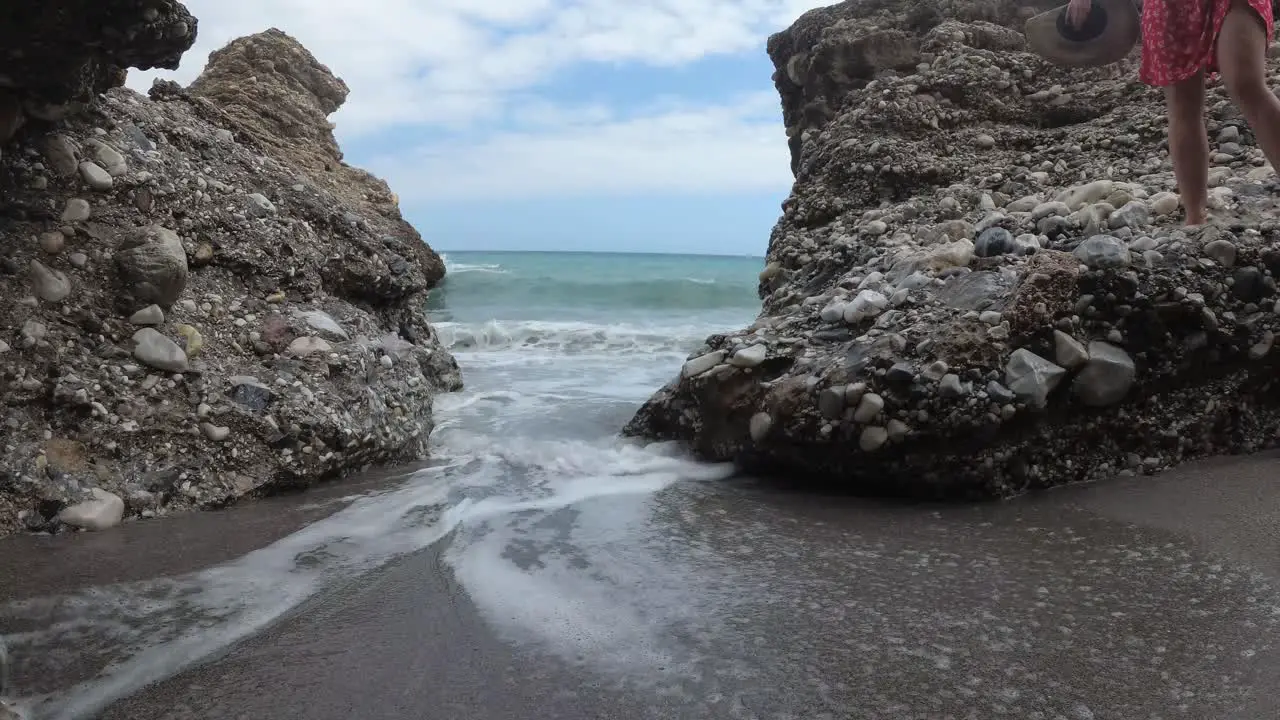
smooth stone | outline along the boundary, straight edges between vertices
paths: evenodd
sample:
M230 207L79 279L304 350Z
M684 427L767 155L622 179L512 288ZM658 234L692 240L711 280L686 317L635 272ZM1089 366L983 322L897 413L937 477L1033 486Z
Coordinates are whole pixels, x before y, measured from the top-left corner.
M1217 239L1206 244L1203 248L1203 253L1223 266L1229 268L1235 265L1237 254L1237 248L1232 242L1224 239Z
M33 259L30 263L30 271L34 295L47 302L60 302L68 297L71 293L71 283L65 274L60 271L48 268L38 261Z
M137 311L130 316L129 320L130 324L147 326L164 324L164 312L159 306L153 304Z
M1095 269L1116 269L1128 267L1132 262L1130 253L1125 243L1118 238L1108 235L1094 235L1083 242L1074 250L1073 255L1084 264Z
M266 197L260 193L252 193L247 196L250 201L251 208L251 213L257 216L263 216L275 214L277 210L273 203Z
M953 373L949 373L942 378L939 384L939 394L944 397L949 398L958 398L966 396L970 393L959 376Z
M100 141L93 141L95 162L105 169L110 176L117 177L126 174L128 170L125 158L115 149Z
M863 429L859 439L859 446L862 451L867 452L873 452L881 448L888 441L889 435L887 428L876 426L871 426Z
M86 200L79 198L71 198L66 201L64 209L61 215L61 221L65 223L73 223L88 220L91 215L91 206Z
M1007 230L1002 227L989 227L980 233L974 245L974 254L978 257L995 257L1014 253L1017 248L1013 235Z
M845 408L845 395L844 386L837 388L826 388L819 394L818 401L819 410L823 417L830 419L838 418L842 415Z
M687 378L697 376L723 362L725 357L725 352L722 350L718 350L697 357L687 361L682 368L682 376Z
M1123 400L1133 385L1136 377L1136 368L1133 360L1124 350L1107 342L1093 341L1088 346L1089 361L1073 381L1073 390L1085 405L1092 407L1103 407L1113 405Z
M321 338L313 336L302 336L294 339L287 348L287 352L296 357L305 357L317 352L322 353L328 353L332 351L332 346L325 340Z
M985 134L979 134L975 139L975 144L982 149L991 149L995 147L996 141L991 135L983 133Z
M189 271L184 247L177 233L159 225L153 225L133 231L126 237L114 257L117 273L132 301L139 305L158 304L162 307L172 306L185 288Z
M1059 194L1055 200L1066 204L1070 210L1075 211L1084 206L1099 202L1111 195L1115 188L1115 181L1105 180L1100 180L1073 187Z
M988 395L991 399L999 404L1006 404L1011 403L1018 398L1013 392L997 381L992 380L988 384L986 390Z
M1225 126L1218 134L1217 137L1218 142L1223 143L1229 142L1234 143L1239 141L1241 137L1239 128L1233 125Z
M1071 213L1070 207L1065 203L1061 201L1050 201L1039 204L1031 210L1031 217L1034 222L1038 222L1046 218L1057 216L1065 217Z
M820 320L825 323L836 323L843 319L847 303L839 301L833 301L822 309L819 313Z
M767 436L773 425L773 419L767 412L758 412L752 416L749 422L749 432L753 441L760 442L763 438Z
M1044 407L1047 403L1048 396L1061 383L1067 371L1063 368L1035 354L1024 348L1020 348L1012 353L1005 367L1005 384L1017 397L1033 407Z
M763 363L767 356L768 350L767 346L760 344L755 344L742 349L736 352L729 360L729 364L741 368L748 368L755 367Z
M1111 229L1118 229L1123 227L1134 228L1139 228L1150 223L1150 210L1146 203L1136 200L1131 200L1112 213L1108 219L1108 224Z
M61 232L53 231L42 233L39 237L38 241L41 248L45 253L52 255L57 255L65 248L65 237Z
M1268 286L1267 279L1261 270L1253 266L1243 266L1235 270L1232 276L1233 281L1231 287L1232 293L1235 297L1244 302L1258 302L1271 293L1274 289L1274 285Z
M1165 216L1175 213L1180 206L1180 196L1172 192L1164 191L1153 196L1147 201L1151 212L1157 216Z
M91 189L99 191L106 191L112 189L114 182L112 176L104 169L97 164L91 161L82 161L79 166L80 174L82 178Z
M66 136L58 134L48 136L44 143L43 155L56 175L63 177L73 176L77 171L79 163L74 146Z
M866 393L861 398L853 416L853 421L861 423L869 423L882 411L885 405L884 399L879 395L875 393Z
M188 358L196 358L200 353L203 346L203 338L200 332L194 327L188 324L180 324L176 326L175 331L184 338L184 349L187 354Z
M1024 212L1031 212L1041 204L1041 199L1035 195L1030 195L1011 202L1005 206L1005 210L1011 213Z
M888 226L884 221L878 220L874 220L867 223L863 228L864 233L873 237L882 235L888 230Z
M965 239L934 248L928 255L930 264L940 271L955 267L966 267L971 263L975 253L975 247L972 241Z
M90 491L92 498L87 500L70 505L59 512L58 519L66 525L94 531L105 530L118 525L122 522L125 507L124 502L119 496L99 488L92 488Z
M1086 347L1072 336L1060 330L1054 330L1055 348L1055 359L1057 364L1067 369L1075 369L1085 364L1090 359Z
M910 432L910 427L900 420L892 419L887 423L886 428L890 440L895 441L903 440Z
M852 324L857 323L867 318L877 317L888 307L889 301L882 293L874 290L861 290L853 300L846 305L843 317L846 323Z
M218 426L208 422L199 424L200 429L207 439L214 442L222 442L228 439L231 433L230 428L223 426Z
M185 372L190 368L187 354L172 340L150 327L145 327L134 333L132 339L136 344L133 354L136 359L151 367L172 372Z

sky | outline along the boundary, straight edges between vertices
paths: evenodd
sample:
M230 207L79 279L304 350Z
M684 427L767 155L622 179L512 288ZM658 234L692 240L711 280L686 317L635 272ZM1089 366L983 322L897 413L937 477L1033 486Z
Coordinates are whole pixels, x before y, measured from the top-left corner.
M286 0L184 0L199 22L198 40L177 71L131 72L128 85L144 92L157 76L188 84L202 70L209 53L234 38L276 27L295 37L351 87L347 103L331 117L347 161L384 177L401 199L403 213L437 250L558 250L762 255L792 180L781 112L764 46L769 34L785 28L804 11L829 3L817 0Z

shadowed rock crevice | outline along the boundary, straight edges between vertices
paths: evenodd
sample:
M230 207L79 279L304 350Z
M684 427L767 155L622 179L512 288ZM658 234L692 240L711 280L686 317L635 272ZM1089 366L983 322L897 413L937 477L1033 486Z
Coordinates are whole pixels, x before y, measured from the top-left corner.
M1280 422L1277 265L1280 243L1275 176L1220 84L1210 86L1208 103L1214 167L1210 173L1212 226L1185 230L1167 151L1162 96L1136 81L1136 54L1113 67L1060 69L1025 51L1024 19L1052 4L963 0L928 5L897 0L853 0L807 13L769 41L796 180L771 235L759 286L763 313L751 327L713 336L690 356L682 372L638 411L626 434L680 441L704 458L733 461L791 484L822 483L858 493L918 498L1001 497L1031 489L1123 473L1154 472L1196 456L1262 449L1274 443Z

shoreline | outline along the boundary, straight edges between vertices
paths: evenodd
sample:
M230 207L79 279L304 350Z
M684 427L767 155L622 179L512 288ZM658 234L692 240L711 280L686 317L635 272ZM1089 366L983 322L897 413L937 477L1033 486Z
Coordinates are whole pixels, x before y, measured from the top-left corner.
M100 718L276 716L397 718L432 712L489 719L527 717L530 707L553 708L556 716L568 718L639 717L654 700L646 691L623 687L578 662L565 662L535 643L512 642L492 615L483 614L446 559L454 543L452 535L312 596L265 627L172 676L112 703ZM775 532L794 533L797 522L808 530L796 542L820 554L835 551L843 534L868 534L870 544L881 526L894 537L930 538L938 518L987 518L986 525L1040 523L1053 532L1056 523L1086 545L1157 538L1265 576L1273 584L1280 584L1280 551L1265 530L1280 522L1280 489L1271 482L1280 452L1213 459L1151 477L1125 478L1063 487L1000 503L918 508L771 490L755 482L731 482L696 500L702 510L730 507L756 522L773 517ZM341 497L310 498L282 514L270 499L222 515L200 514L211 522L141 523L92 536L109 540L133 579L196 569L232 553L261 546L343 504ZM1259 689L1246 713L1214 717L1254 719L1280 710L1266 698L1280 690L1280 664L1273 673L1254 662L1250 671ZM60 557L61 575L79 588L103 574L101 554L85 547L77 560L74 552ZM863 572L830 570L833 597L865 595ZM1218 622L1183 627L1186 638L1168 638L1174 645L1226 630ZM709 513L697 525L676 527L672 540L688 532L716 532L724 514ZM1170 605L1158 610L1138 604L1129 610L1138 619L1152 612L1177 615L1186 612L1185 602L1169 596ZM34 596L53 587L39 576L14 586L20 598ZM759 631L784 647L798 639L766 622ZM962 549L967 540L944 532L935 539L954 552L990 552ZM160 528L187 537L188 542L156 543ZM198 542L202 532L235 539L221 545ZM957 586L954 602L985 604ZM168 559L147 546L187 547ZM1103 574L1097 582L1142 582L1140 576L1110 580ZM678 712L686 700L669 699L667 711ZM1099 678L1097 693L1118 693ZM809 642L826 643L821 625ZM1072 611L1090 617L1088 600ZM916 581L906 574L894 581L910 587ZM732 717L720 708L703 717ZM1129 601L1108 591L1109 603ZM917 682L932 683L934 675L925 672ZM1152 576L1158 584L1183 582ZM867 602L890 600L874 593Z

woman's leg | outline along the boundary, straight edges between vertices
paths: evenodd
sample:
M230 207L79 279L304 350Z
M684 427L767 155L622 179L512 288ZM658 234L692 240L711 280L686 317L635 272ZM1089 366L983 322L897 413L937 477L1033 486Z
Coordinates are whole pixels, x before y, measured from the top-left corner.
M1204 119L1204 77L1202 72L1165 89L1169 129L1169 147L1181 201L1186 213L1186 225L1204 224L1207 203L1209 154L1207 134Z
M1229 92L1255 134L1258 143L1273 168L1280 168L1280 102L1266 85L1266 65L1267 39L1266 29L1258 13L1243 0L1233 0L1232 6L1224 21L1218 41L1217 55L1219 68Z

